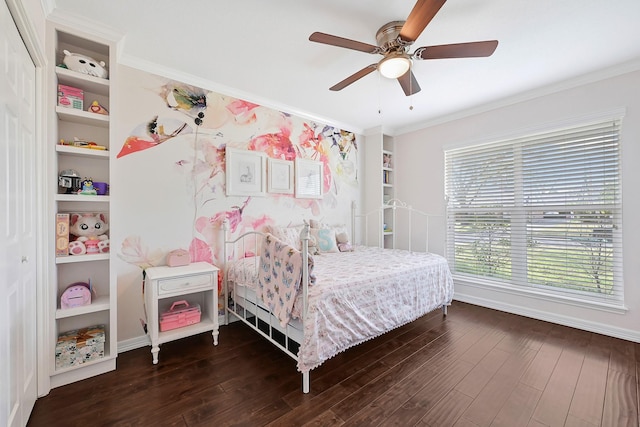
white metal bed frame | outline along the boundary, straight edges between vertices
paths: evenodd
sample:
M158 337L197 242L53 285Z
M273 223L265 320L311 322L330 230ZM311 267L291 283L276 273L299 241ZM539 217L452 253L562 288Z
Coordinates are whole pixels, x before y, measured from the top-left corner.
M223 254L224 265L223 270L225 324L229 323L230 314L256 331L297 362L298 358L296 353L300 338L292 327L282 328L276 318L258 301L247 300L246 286L241 313L237 311L239 306L235 301L230 305L229 285L227 272L231 254L245 254L248 242L252 242L251 247L257 251L266 233L255 231L246 232L234 239L227 239L228 225L226 219L223 224L224 235ZM356 214L356 205L352 203L351 234L355 235L356 219L360 218L364 220L365 245L367 241L368 218L374 215L379 215L379 224L383 222L384 209L403 209L409 213L408 228L411 237L412 215L416 213L426 218L427 224L425 247L428 251L428 214L414 209L410 206L396 199L392 199L377 209L365 214ZM303 267L302 278L303 306L301 325L303 331L308 306L308 294L309 274L308 270L309 244L309 224L305 222L300 236L302 244L302 263ZM310 371L302 372L303 382L303 393L310 393ZM283 335L280 340L274 339L274 330ZM447 316L447 304L442 304L443 315ZM254 261L256 270L258 269L259 257L255 257ZM411 239L409 239L409 251L411 251ZM382 246L383 239L378 243ZM264 324L262 329L260 321ZM290 344L295 342L296 346Z

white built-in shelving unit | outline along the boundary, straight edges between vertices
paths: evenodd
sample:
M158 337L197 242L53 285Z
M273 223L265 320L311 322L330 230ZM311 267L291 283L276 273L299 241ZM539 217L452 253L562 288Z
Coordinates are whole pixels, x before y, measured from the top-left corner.
M365 187L364 208L361 213L369 214L366 219L369 222L377 222L376 226L368 226L369 233L366 237L368 245L377 245L389 248L395 247L395 210L391 208L380 208L386 203L393 200L395 196L394 155L394 138L379 131L375 131L365 136Z
M49 152L48 172L50 176L49 197L50 234L56 234L56 213L102 213L110 220L111 195L91 195L67 194L64 188L58 187L58 175L64 169L74 169L83 177L91 178L95 182L109 182L111 175L111 140L112 114L110 101L115 79L114 70L116 47L114 42L83 34L72 28L49 21L47 31L47 49L49 60L47 80L48 94L47 103L50 107L48 118L47 145ZM50 247L50 265L47 289L49 308L45 314L47 353L50 388L56 387L113 370L116 366L117 348L117 288L110 253L83 255L56 256L56 247ZM64 332L93 325L105 325L104 357L74 366L56 369L55 350L58 335ZM65 49L73 53L78 53L106 63L110 74L107 80L59 67L63 59ZM90 279L95 292L91 304L67 309L61 308L60 296L69 284L76 282L86 282ZM59 84L84 90L83 110L59 106L57 96ZM108 149L104 151L58 144L61 139L68 141L75 137L94 142ZM109 111L109 116L86 111L94 99ZM110 221L108 234L117 226Z

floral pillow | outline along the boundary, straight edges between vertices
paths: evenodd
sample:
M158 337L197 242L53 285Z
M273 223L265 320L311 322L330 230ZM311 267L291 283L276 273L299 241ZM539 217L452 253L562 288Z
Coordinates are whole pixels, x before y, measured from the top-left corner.
M279 240L299 250L301 249L301 244L300 235L302 230L302 226L281 227L279 226L271 226L267 228L266 232L270 233Z

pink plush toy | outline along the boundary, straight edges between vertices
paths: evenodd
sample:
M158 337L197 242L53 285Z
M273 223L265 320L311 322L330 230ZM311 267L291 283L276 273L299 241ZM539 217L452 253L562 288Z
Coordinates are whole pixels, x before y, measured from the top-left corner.
M69 230L70 234L69 253L72 255L103 253L109 252L109 237L105 234L109 227L104 214L100 213L74 213L70 215L70 226Z

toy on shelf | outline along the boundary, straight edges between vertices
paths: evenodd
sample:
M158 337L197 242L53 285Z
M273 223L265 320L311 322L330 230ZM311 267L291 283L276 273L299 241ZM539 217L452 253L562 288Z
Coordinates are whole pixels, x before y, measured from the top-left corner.
M97 192L97 195L107 195L109 187L108 183L104 182L99 182L93 181L93 186Z
M73 87L60 84L58 86L58 105L63 107L82 110L83 109L84 95L84 91L78 88Z
M92 141L82 140L74 136L73 140L68 140L60 139L59 145L71 146L81 148L87 148L97 150L107 150L107 148Z
M101 213L72 213L70 216L70 224L69 231L70 235L69 252L72 255L76 255L105 253L109 253L109 237L105 234L109 227L105 215Z
M63 50L64 55L63 64L67 69L100 78L107 79L108 75L108 72L106 68L106 63L103 61L98 61L88 56L76 53L72 53L67 50Z
M97 191L94 187L93 185L93 181L90 177L89 179L85 178L82 182L82 186L79 191L78 189L78 194L83 195L97 195Z
M81 179L79 174L76 170L70 169L65 169L59 173L58 184L59 186L66 189L66 194L75 194L80 190L81 186Z
M106 115L110 115L109 114L108 110L101 105L100 105L98 101L94 100L88 108L87 111L98 114Z
M391 160L391 155L386 153L384 153L383 156L383 167L387 168L391 168L392 167Z
M91 282L91 278L86 282L76 282L69 285L63 292L61 296L61 308L65 309L83 306L91 304L92 298L94 291Z

